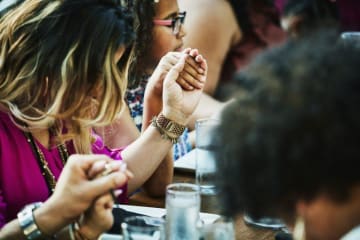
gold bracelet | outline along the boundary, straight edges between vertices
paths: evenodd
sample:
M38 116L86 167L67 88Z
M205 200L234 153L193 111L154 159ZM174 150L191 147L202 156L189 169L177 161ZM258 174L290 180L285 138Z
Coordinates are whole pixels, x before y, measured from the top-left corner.
M175 122L167 118L161 113L156 117L153 117L151 121L151 125L157 128L161 135L163 139L169 140L174 144L178 142L179 137L182 135L186 128L186 127Z

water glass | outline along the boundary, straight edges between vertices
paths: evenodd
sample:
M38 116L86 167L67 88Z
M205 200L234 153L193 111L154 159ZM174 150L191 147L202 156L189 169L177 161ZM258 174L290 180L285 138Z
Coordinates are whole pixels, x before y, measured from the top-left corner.
M215 195L217 192L215 185L216 168L215 155L216 147L213 143L212 139L212 135L214 128L219 125L219 121L215 119L201 119L196 121L195 127L196 131L196 183L200 186L200 190L201 194L206 195Z
M179 240L198 239L198 231L197 226L200 220L199 216L200 208L200 195L199 188L196 184L182 183L175 183L167 186L166 197L166 240Z
M124 219L124 221L121 225L122 229L123 237L124 240L164 240L165 227L164 220L160 218L158 218L147 216L132 216Z
M203 240L234 240L235 238L234 222L230 219L226 219L222 217L222 218L211 224L204 225L201 227L200 234L200 239Z
M254 218L249 215L250 214L245 213L244 216L244 222L247 224L259 227L277 230L283 229L287 228L286 227L285 223L281 220L277 218L268 217Z
M357 46L355 47L360 47L360 32L344 32L342 33L341 34L341 38L345 44L350 45Z

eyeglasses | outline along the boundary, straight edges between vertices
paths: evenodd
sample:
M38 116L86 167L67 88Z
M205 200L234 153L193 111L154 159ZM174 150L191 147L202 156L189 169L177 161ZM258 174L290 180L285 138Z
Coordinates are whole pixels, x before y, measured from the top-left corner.
M175 35L179 34L180 30L181 27L184 22L186 16L186 12L185 11L179 13L178 16L171 19L164 19L166 20L158 19L154 19L153 22L155 25L162 26L172 27L173 34Z

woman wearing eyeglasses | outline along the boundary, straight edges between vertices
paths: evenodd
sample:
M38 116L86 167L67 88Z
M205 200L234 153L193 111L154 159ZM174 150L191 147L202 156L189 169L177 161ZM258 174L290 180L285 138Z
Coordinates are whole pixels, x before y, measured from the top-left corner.
M108 145L116 146L127 144L137 138L140 134L139 130L144 129L148 126L152 116L158 112L161 105L161 97L153 98L149 95L145 94L145 87L149 93L154 88L157 93L161 96L161 89L156 89L157 84L161 81L163 73L167 71L171 65L175 63L181 54L180 51L188 51L183 49L183 39L186 33L183 25L187 18L187 14L179 9L177 0L165 0L155 1L137 0L135 8L139 24L137 30L137 39L135 43L135 61L132 65L130 76L130 86L127 93L127 101L130 111L122 114L112 131L127 132L127 138L119 138L119 134L114 137L108 137ZM209 117L223 105L213 100L202 94L200 102L188 125L189 129L193 129L196 118ZM196 75L201 75L204 69L194 59L189 58L188 64L192 66L191 74L181 75L185 79L179 81L183 88L190 91L203 85L202 81L193 79L200 79ZM172 170L172 159L176 159L185 154L192 149L193 145L191 138L188 133L188 128L180 138L178 143L174 145L172 155L168 156L169 161L168 170ZM194 56L198 54L197 50L190 51Z

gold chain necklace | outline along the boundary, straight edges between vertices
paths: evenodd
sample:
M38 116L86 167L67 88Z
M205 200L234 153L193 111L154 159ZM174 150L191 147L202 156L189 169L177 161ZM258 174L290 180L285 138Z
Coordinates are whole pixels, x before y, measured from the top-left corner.
M34 153L38 161L42 174L44 177L46 181L50 193L51 195L54 191L56 186L56 180L54 175L49 167L47 162L43 153L36 143L35 142L33 137L31 133L29 132L24 132L25 135L27 140L31 146ZM69 155L65 145L61 144L57 146L57 147L62 162L64 166L66 162Z

